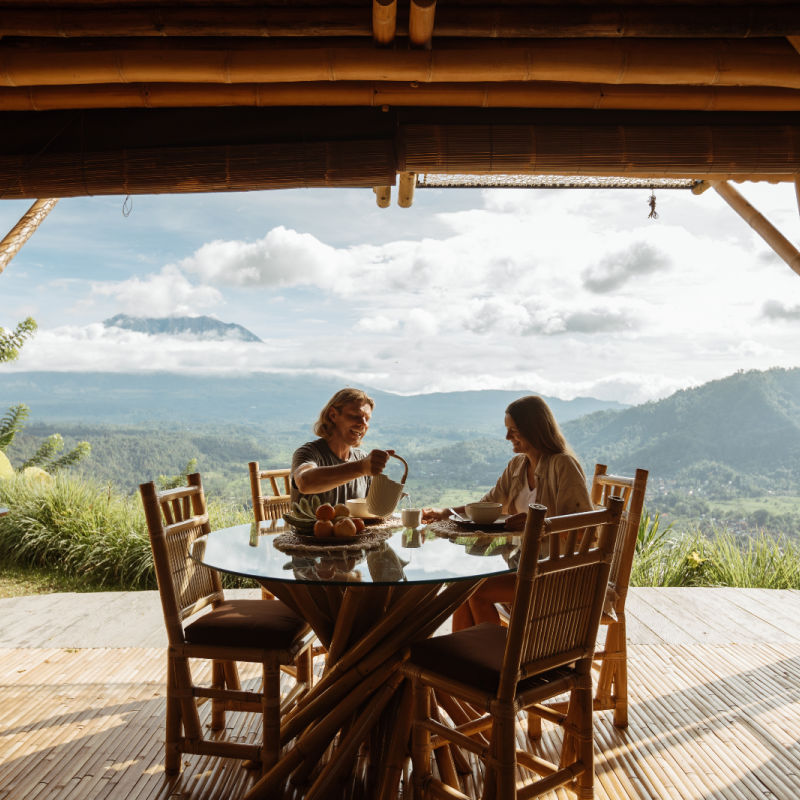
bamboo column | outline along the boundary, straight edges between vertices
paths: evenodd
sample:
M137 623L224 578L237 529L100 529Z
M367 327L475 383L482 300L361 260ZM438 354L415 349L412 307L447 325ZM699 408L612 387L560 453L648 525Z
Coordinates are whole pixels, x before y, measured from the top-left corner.
M800 251L785 237L735 189L728 182L712 182L713 187L720 195L764 240L796 273L800 276Z
M795 184L796 194L798 205L798 210L800 213L800 177L795 178Z
M401 172L399 175L398 198L398 205L402 208L408 208L412 206L416 179L416 174L412 172Z
M396 11L396 0L373 0L372 9L372 21L373 39L377 44L388 45L394 40L396 33L397 16Z
M430 49L433 35L436 6L436 0L411 0L409 11L409 39L413 45Z
M59 200L55 198L36 200L18 222L0 242L0 274L10 261L32 235L40 224Z
M389 207L391 200L391 186L377 186L372 188L376 196L376 202L379 208L385 208Z

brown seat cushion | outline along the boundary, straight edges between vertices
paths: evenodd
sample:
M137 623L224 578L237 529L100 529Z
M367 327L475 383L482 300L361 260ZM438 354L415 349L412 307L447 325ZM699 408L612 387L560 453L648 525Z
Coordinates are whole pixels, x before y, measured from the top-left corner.
M307 623L280 601L275 599L260 599L256 600L235 600L225 601L208 613L200 617L185 628L185 638L188 643L241 647L285 649L307 628Z
M483 623L451 634L428 639L413 645L410 652L409 663L421 667L489 694L496 695L505 650L508 628L491 623ZM570 669L558 668L525 679L518 684L518 693L568 673Z

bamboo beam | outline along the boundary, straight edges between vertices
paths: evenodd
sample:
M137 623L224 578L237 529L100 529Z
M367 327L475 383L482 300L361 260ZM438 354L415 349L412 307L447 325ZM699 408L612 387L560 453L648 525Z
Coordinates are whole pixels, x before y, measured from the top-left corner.
M800 53L800 35L793 35L787 37L791 45Z
M337 82L211 84L161 83L101 84L77 86L0 87L0 111L36 111L62 109L143 108L315 106L529 108L696 111L800 111L800 90L763 87L651 86L625 86L545 82L412 84L396 82Z
M397 26L397 5L396 0L373 0L372 5L372 35L374 40L377 44L386 45L391 43L395 38Z
M800 213L800 176L795 179L794 184L795 182L796 195L798 206L798 210Z
M797 7L784 3L684 5L663 3L636 7L608 4L591 7L581 4L493 6L461 6L444 4L436 13L437 37L522 38L609 38L632 37L663 38L743 38L800 35ZM36 8L37 3L15 1L11 3L1 2L3 36L86 37L122 36L127 37L199 36L284 37L372 36L374 31L362 9L346 6L317 5L305 8L226 5L224 9L198 4L175 7L134 7L129 3L95 3L81 7L75 3L48 3ZM408 32L398 23L397 36Z
M778 256L786 262L793 271L800 275L800 251L776 228L735 189L726 182L714 182L713 187L717 192L759 235L774 251Z
M398 206L402 208L408 208L412 206L416 179L416 174L409 172L402 172L399 174L398 187Z
M0 86L71 85L152 82L189 83L270 83L318 81L369 81L373 80L471 83L477 81L556 81L619 84L754 86L800 88L800 54L784 39L730 41L618 40L542 40L534 46L505 42L439 43L433 51L376 49L371 42L337 40L321 47L296 47L289 41L268 40L256 47L246 43L226 42L223 48L164 47L154 41L147 47L118 47L76 48L68 42L58 47L7 47L0 50Z
M409 23L408 27L409 39L412 45L430 48L433 35L436 10L436 0L410 0L409 13Z

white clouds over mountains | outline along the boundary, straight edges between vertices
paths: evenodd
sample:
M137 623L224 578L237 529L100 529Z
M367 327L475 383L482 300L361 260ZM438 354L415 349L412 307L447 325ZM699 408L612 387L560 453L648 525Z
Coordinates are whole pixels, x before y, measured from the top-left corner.
M154 368L162 362L188 370L327 370L351 382L404 392L475 388L528 388L564 396L587 394L634 403L744 368L797 365L796 326L800 320L800 279L783 264L763 257L768 248L713 194L661 193L658 221L648 220L646 201L639 192L494 190L474 195L477 207L460 209L446 192L420 194L412 210L387 209L400 234L364 227L359 237L358 215L365 218L369 195L314 194L316 214L324 206L326 219L282 219L279 192L270 218L254 217L248 227L255 235L228 237L225 215L206 215L202 241L153 272L88 280L84 297L76 297L73 314L90 321L121 312L141 316L210 314L246 326L264 340L264 344L169 342L81 323L43 329L24 351L18 369ZM781 223L787 236L797 235L797 221L783 209L795 202L790 187L765 187L754 203ZM139 238L140 265L154 260ZM343 235L335 245L329 235L338 220ZM293 208L302 208L303 193L291 193Z

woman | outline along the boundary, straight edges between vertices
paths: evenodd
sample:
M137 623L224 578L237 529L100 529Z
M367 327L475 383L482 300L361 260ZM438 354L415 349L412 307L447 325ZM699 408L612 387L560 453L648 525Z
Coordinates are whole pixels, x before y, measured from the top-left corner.
M543 399L537 396L527 396L512 402L505 412L506 439L511 442L515 454L493 488L481 500L502 503L502 512L511 515L504 524L507 530L523 530L529 504L538 503L547 507L549 516L583 512L592 508L583 470L560 430L551 410ZM484 622L501 622L494 603L507 603L513 600L515 575L504 575L489 579L453 614L453 631ZM464 506L457 509L424 509L423 516L425 521L449 518L453 510L463 514Z

